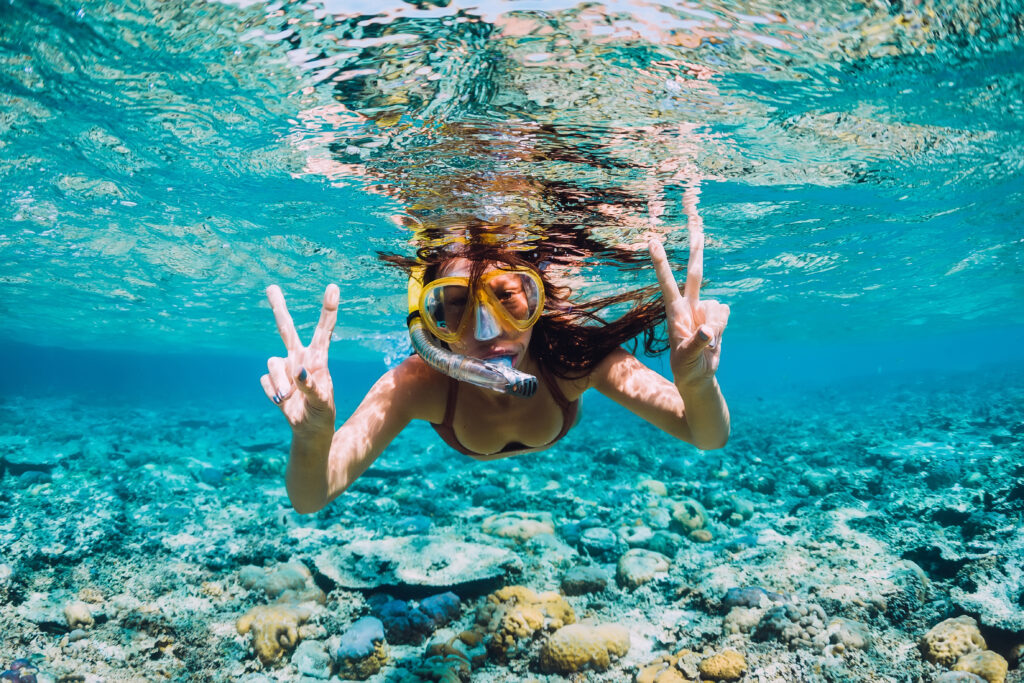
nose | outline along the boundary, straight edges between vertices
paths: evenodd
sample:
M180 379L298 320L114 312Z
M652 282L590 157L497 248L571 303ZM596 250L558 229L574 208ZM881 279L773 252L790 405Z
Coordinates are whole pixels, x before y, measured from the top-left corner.
M488 341L498 337L501 333L501 327L488 306L479 303L475 306L474 333L474 338L478 341Z

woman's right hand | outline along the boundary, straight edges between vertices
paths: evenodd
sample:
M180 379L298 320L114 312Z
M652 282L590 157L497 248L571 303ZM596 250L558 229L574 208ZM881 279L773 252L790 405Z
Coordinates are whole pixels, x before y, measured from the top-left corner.
M268 287L266 292L281 337L287 351L287 357L271 357L268 361L268 373L261 377L261 384L267 396L279 407L291 426L295 436L306 438L330 438L334 435L335 413L333 385L328 368L328 350L336 320L339 300L339 288L331 283L325 291L320 319L309 346L302 346L280 288L274 284Z

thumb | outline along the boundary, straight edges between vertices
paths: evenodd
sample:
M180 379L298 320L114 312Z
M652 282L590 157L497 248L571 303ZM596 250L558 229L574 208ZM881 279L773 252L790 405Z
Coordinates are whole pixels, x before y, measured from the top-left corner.
M701 325L697 329L693 336L685 342L684 347L686 351L687 355L695 355L701 351L706 347L713 345L714 341L713 336L713 331L705 325Z
M295 375L294 380L295 386L304 394L308 397L318 398L318 394L316 390L316 385L312 375L304 367L300 367L299 372Z

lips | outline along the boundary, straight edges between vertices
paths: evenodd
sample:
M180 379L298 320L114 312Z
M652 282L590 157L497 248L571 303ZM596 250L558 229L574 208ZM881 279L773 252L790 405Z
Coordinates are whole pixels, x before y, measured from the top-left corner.
M518 351L503 349L495 350L489 351L481 355L480 357L485 360L490 360L501 357L510 357L514 359L519 355Z

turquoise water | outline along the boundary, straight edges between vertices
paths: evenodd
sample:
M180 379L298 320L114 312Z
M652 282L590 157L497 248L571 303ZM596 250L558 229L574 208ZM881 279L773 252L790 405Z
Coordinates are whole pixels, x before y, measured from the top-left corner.
M970 615L1019 682L1014 647L1024 642L1021 524L1024 346L1024 5L1018 2L466 2L85 2L0 0L0 382L0 453L6 504L0 511L0 667L33 655L42 676L81 675L90 680L294 680L344 675L334 643L387 592L407 600L452 587L461 600L460 616L436 638L471 628L484 594L503 584L558 591L572 568L596 565L613 577L625 548L658 548L672 565L651 584L568 598L577 615L626 626L632 647L606 670L586 669L587 680L624 681L665 654L740 650L750 681L933 680L948 666L929 662L917 646L926 631L947 617ZM283 351L262 291L279 284L303 338L311 336L326 283L338 283L342 301L330 360L340 418L352 410L378 375L406 354L404 276L376 256L461 238L467 220L487 222L510 244L553 254L554 273L584 298L656 282L640 244L658 233L682 274L688 251L682 193L697 190L706 238L704 295L731 305L719 377L732 411L732 441L707 454L670 439L601 397L587 395L581 424L551 451L482 465L449 451L425 424L411 425L353 490L316 515L295 516L283 491L289 431L257 383L268 357ZM420 534L515 552L520 566L488 585L387 583L378 590L351 586L316 561L326 549ZM725 590L754 584L864 626L875 647L836 653L824 646L723 629ZM325 595L295 645L262 665L236 621L249 610L278 598L239 579L246 564L273 569L285 561L302 563ZM473 680L567 680L545 668L543 628L516 654L473 661ZM423 646L390 631L391 659L372 680L437 680ZM489 514L550 515L553 533L521 543L483 531ZM711 545L689 540L666 516L684 498L706 507ZM90 604L95 622L77 634L63 607L74 600ZM604 551L580 539L590 525L620 539ZM636 539L640 528L679 535L667 547ZM651 494L646 479L665 483L667 496ZM645 361L666 374L664 357Z

